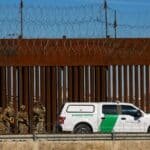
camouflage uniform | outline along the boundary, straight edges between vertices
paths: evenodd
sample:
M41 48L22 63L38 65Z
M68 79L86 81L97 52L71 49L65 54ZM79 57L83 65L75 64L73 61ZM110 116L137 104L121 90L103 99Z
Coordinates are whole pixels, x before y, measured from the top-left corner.
M0 108L0 134L5 134L6 132L6 128L4 124L2 110L1 106Z
M13 107L13 103L11 100L8 105L4 110L3 115L4 124L5 124L7 130L6 133L14 133L15 131L15 111Z
M28 119L28 115L26 111L25 110L25 106L23 105L21 105L20 110L17 114L18 128L20 134L27 134L28 132L29 126Z
M45 114L46 110L44 106L39 102L36 101L34 104L33 111L33 129L34 133L44 133L45 131Z

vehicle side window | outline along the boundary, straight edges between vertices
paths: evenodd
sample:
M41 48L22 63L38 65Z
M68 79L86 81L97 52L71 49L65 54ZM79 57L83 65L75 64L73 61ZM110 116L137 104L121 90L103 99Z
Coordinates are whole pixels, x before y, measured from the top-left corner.
M70 105L68 106L66 111L69 113L93 113L95 110L95 106L93 105Z
M121 113L124 115L136 116L137 110L137 109L131 106L125 105L121 105Z
M113 115L117 114L117 105L104 105L103 104L102 109L103 114L107 114L105 115L109 114Z

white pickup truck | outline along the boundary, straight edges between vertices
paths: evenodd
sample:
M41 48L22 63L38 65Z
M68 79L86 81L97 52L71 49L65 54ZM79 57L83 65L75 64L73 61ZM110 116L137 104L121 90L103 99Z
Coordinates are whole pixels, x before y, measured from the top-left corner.
M119 133L126 132L146 132L150 133L150 114L147 114L132 104L128 103L116 102L109 102L91 103L82 102L78 103L65 103L64 107L63 107L58 120L59 126L63 132L64 131L76 133L92 133L97 132L104 133L121 132Z

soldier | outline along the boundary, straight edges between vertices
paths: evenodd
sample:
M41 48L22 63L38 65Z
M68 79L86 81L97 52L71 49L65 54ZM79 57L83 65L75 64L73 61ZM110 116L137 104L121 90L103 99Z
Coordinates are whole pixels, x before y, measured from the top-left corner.
M20 134L27 134L28 133L29 125L28 115L26 111L25 110L25 105L21 105L20 108L20 110L17 114L18 128Z
M43 103L39 103L40 108L39 119L38 129L39 133L45 133L45 118L46 108L41 104Z
M45 131L45 114L46 110L44 106L42 105L40 101L36 101L34 102L33 111L33 121L34 129L33 127L34 133L44 133Z
M4 123L6 127L7 131L7 133L14 133L15 129L15 111L13 105L13 101L11 101L7 104L9 105L4 109L3 116Z
M0 107L0 134L5 134L6 132L6 128L4 124L3 117L2 107Z

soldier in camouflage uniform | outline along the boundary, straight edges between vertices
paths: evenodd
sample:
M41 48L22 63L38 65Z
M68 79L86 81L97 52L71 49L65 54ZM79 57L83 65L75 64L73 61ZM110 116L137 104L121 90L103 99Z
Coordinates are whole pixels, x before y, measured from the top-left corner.
M27 134L28 132L29 126L28 115L26 111L25 110L25 105L21 105L20 108L20 110L17 114L18 128L20 134Z
M6 132L6 128L4 124L3 118L3 114L1 106L0 109L0 134L5 134Z
M40 101L36 101L34 102L33 111L33 129L34 133L44 133L45 131L45 114L46 110L44 106L42 105Z
M6 127L7 131L8 134L16 132L15 131L15 111L13 105L13 101L11 101L7 104L9 105L4 109L3 116L4 123Z

